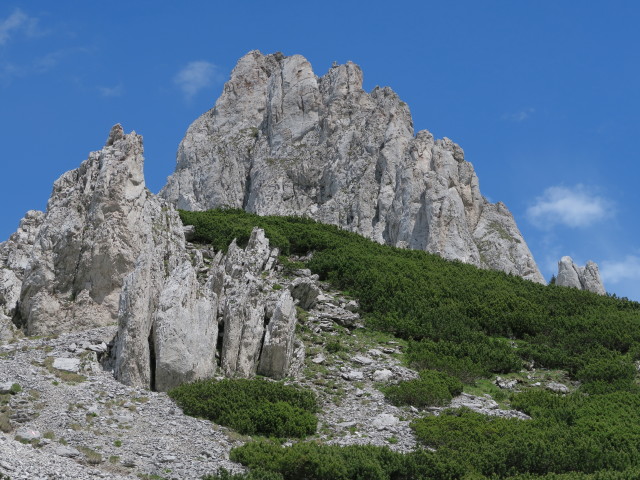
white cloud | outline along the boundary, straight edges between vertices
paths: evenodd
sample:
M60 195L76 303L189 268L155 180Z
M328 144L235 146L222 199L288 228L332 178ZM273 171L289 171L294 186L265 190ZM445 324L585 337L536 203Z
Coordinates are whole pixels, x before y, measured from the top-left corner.
M536 198L535 203L527 209L527 214L530 221L539 228L549 228L559 224L570 227L586 227L613 215L612 202L597 195L581 184L574 187L555 186L546 189L541 197Z
M28 37L37 37L47 33L39 29L37 18L31 17L19 9L15 9L11 15L5 19L0 21L0 47L6 44L14 33L21 31Z
M627 255L624 260L618 261L602 261L599 266L600 273L604 283L618 284L623 282L630 281L640 282L640 257L632 255Z
M535 112L535 108L528 108L512 113L506 113L501 116L502 120L504 120L519 123L524 121L528 119Z
M80 53L86 53L90 51L87 47L72 47L55 51L28 61L24 61L20 64L10 63L0 63L0 80L4 80L8 84L12 79L37 74L44 74L54 69L68 58Z
M119 84L112 87L100 86L98 90L102 96L107 97L117 97L121 96L124 92L124 88L122 84Z
M210 62L204 61L195 61L188 64L174 77L174 81L184 93L186 99L189 100L194 97L197 93L203 89L211 86L220 81L221 77L216 66Z
M16 9L11 15L4 20L0 22L0 45L3 45L9 40L12 33L17 30L24 27L28 21L29 17L20 10Z

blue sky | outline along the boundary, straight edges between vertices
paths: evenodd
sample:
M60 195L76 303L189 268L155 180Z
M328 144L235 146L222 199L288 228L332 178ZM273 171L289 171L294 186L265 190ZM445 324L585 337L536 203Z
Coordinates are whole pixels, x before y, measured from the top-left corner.
M110 127L116 122L145 136L147 185L157 193L174 167L176 149L189 124L213 105L238 58L254 48L266 53L302 54L310 60L317 75L323 75L333 63L351 60L363 67L366 89L390 85L411 108L416 129L428 129L437 137L447 136L461 145L479 175L481 192L492 201L502 201L511 209L546 279L550 278L561 255L571 255L581 265L590 259L598 263L608 291L640 301L640 188L640 155L636 146L640 133L640 2L632 1L451 1L339 2L263 1L225 2L191 0L184 2L132 1L4 1L0 6L0 215L0 240L7 239L28 209L44 209L54 180L103 145Z

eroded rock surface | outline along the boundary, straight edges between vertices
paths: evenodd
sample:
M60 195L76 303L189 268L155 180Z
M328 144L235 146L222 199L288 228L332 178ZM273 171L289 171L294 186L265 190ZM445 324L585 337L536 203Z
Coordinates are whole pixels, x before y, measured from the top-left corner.
M508 209L502 203L490 204L480 193L478 179L471 164L465 160L462 149L449 139L435 140L427 130L415 134L409 109L391 89L377 87L369 94L362 89L362 70L353 63L332 67L323 77L317 77L306 59L299 55L287 57L279 53L267 55L252 51L240 59L215 106L191 125L179 148L176 170L160 194L180 209L200 210L224 206L244 209L262 215L303 215L359 233L382 243L432 252L482 267L501 270L543 283L543 279Z
M572 258L564 255L558 263L558 274L556 278L556 284L560 286L564 286L576 288L593 292L601 295L605 295L606 291L600 276L597 264L589 260L584 267L580 267L573 262Z
M147 205L153 195L145 188L143 172L142 138L134 133L125 135L120 124L112 129L103 150L92 152L79 168L62 175L54 184L52 194L30 249L21 287L19 315L21 323L29 334L57 333L77 329L110 324L116 321L120 291L124 277L131 271L145 241L145 233L141 229L146 222Z
M262 229L254 229L245 249L232 242L226 254L206 252L206 256L195 246L185 246L180 224L168 230L173 237L173 241L160 241L141 256L135 269L125 282L121 298L120 323L114 349L115 377L127 384L165 391L184 382L213 376L217 369L216 353L219 357L222 374L232 377L252 377L257 373L280 379L289 373L295 347L296 311L289 290L274 290L268 277L276 262L278 249L271 249Z

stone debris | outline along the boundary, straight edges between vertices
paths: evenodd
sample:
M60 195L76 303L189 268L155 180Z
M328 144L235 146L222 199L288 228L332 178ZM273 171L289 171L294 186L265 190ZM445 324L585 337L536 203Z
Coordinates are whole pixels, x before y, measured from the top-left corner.
M570 392L569 388L565 385L561 383L557 382L549 382L544 386L549 390L558 393L566 394Z
M513 390L517 385L519 383L517 379L502 379L504 378L497 376L494 383L500 388L509 390Z
M34 414L22 424L11 418L15 431L7 434L0 433L0 472L9 475L13 480L54 479L138 479L142 476L156 476L171 479L198 479L223 467L233 471L240 471L240 467L227 459L229 450L240 443L229 435L229 431L208 421L185 416L165 394L127 386L115 380L112 373L101 369L86 374L86 380L75 384L66 382L48 373L44 365L47 355L62 356L73 342L78 345L95 337L113 338L117 327L104 327L96 329L60 335L57 339L41 338L0 346L0 382L7 376L22 387L22 391L12 396L9 405L13 411L20 408L33 410ZM172 475L165 473L168 464L172 470ZM79 350L77 356L82 355L85 350ZM25 445L13 438L21 438ZM39 444L36 449L31 443Z
M446 408L459 408L464 407L481 414L506 418L516 418L524 420L531 419L528 415L516 410L505 410L500 408L499 404L488 395L481 396L477 396L465 393L454 398L448 407L431 407L430 410L437 415Z
M72 358L58 357L60 358L55 358L52 365L56 369L76 373L80 370L80 358Z

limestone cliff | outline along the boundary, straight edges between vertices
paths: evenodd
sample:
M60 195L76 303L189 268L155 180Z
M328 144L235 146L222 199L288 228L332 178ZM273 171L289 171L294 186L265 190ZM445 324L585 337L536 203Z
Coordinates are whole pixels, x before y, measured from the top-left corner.
M215 106L191 125L179 148L176 170L160 194L180 209L200 210L224 206L244 209L262 215L303 215L357 232L379 242L402 247L425 250L482 267L500 270L542 283L543 279L511 214L503 203L491 204L480 193L478 179L471 164L465 160L462 149L449 139L437 140L427 131L414 132L409 107L390 89L377 87L369 94L362 89L362 70L353 63L333 67L323 77L317 77L306 59L299 55L286 57L279 53L267 55L252 51L240 59Z
M577 266L569 256L564 256L558 263L558 274L556 278L556 285L576 288L593 292L601 295L605 295L606 291L600 276L597 264L589 260L584 267Z

